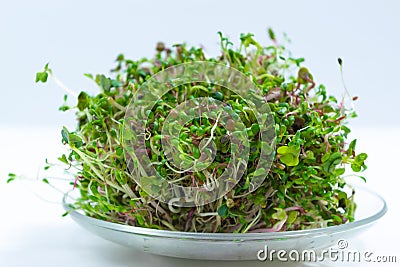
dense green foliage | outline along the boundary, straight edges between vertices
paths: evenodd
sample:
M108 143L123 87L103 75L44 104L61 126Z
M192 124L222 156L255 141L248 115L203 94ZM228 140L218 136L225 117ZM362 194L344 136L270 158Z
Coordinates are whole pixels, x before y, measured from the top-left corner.
M293 58L283 45L279 44L270 29L271 45L265 47L253 39L253 34L241 34L239 48L234 48L227 38L220 34L222 54L216 58L206 57L201 47L192 47L182 44L168 48L162 43L157 44L155 57L150 59L130 60L119 54L111 78L104 75L86 75L98 84L101 90L95 97L81 91L76 108L62 105L61 110L77 108L78 128L74 131L62 129L62 141L70 147L70 153L58 159L77 171L74 185L81 191L81 197L73 207L83 210L87 215L104 220L143 227L184 231L211 232L266 232L305 229L341 224L353 220L355 208L354 192L344 190L345 184L343 177L347 165L356 173L366 168L364 161L367 157L366 153L355 154L356 141L346 141L350 130L345 124L348 118L355 116L354 110L345 109L342 101L328 95L324 86L316 84L309 70L303 66L303 58ZM127 170L122 139L123 122L126 109L138 87L154 74L170 66L192 61L210 61L223 63L242 72L255 82L268 102L275 120L276 143L275 160L261 187L249 194L249 178L254 174L261 143L258 139L259 129L253 115L246 106L246 102L226 89L208 84L189 85L173 89L163 97L149 114L147 146L149 156L156 167L158 173L166 179L180 180L181 184L194 184L201 185L210 178L217 179L229 161L230 143L223 137L234 125L233 120L223 127L218 121L206 118L196 119L185 125L179 137L179 144L182 158L198 159L201 155L198 147L200 140L212 134L218 150L214 162L202 172L176 173L169 165L161 149L160 138L161 127L170 110L185 99L208 96L228 104L247 127L251 151L245 174L233 190L215 202L199 207L178 207L159 202L149 196L131 179ZM37 74L37 81L45 82L52 73L46 64L45 70ZM152 187L159 186L148 181Z

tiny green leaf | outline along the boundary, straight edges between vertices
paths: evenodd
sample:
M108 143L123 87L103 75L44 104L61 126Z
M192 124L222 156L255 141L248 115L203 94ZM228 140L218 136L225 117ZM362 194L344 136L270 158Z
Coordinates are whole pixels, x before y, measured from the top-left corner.
M356 161L361 163L365 161L367 158L368 157L366 153L361 153L356 156Z
M287 223L290 224L291 224L297 219L298 213L297 211L289 211L288 214Z
M43 83L47 82L48 77L48 73L45 71L41 72L37 72L36 74L36 78L35 81L36 83L40 81L41 82Z
M17 178L16 174L12 173L10 173L8 174L8 178L6 182L7 183L9 183Z
M69 132L66 127L63 127L63 128L61 132L62 138L62 142L66 144L68 144L69 140Z
M284 155L290 153L290 150L288 146L282 146L277 149L278 154L280 154Z
M354 139L354 141L353 139L349 145L348 152L349 155L352 155L353 151L355 150L357 139Z
M73 145L77 148L81 147L83 145L83 141L82 140L78 135L71 133L68 136L68 143Z
M353 163L352 165L351 163L351 167L354 172L360 172L361 170L361 166Z
M89 97L87 93L82 91L78 96L78 102L77 106L80 111L82 111L89 106Z
M367 181L365 177L360 175L357 176L364 181L366 184Z
M335 170L335 175L339 176L344 174L345 172L345 168L339 168Z
M280 157L280 161L286 165L289 166L294 166L298 165L299 161L298 157L296 157L292 154L285 154Z
M68 211L66 212L61 215L63 217L67 217L65 216L69 215L70 211Z
M280 208L275 208L276 212L272 214L272 218L276 219L277 220L282 221L286 219L287 219L287 215L285 211L286 210L284 210Z
M223 218L225 218L228 214L228 208L226 204L225 203L221 205L218 209L218 215Z
M65 154L62 155L62 156L58 158L58 160L66 164L69 164L68 159L67 159Z
M266 175L267 173L265 169L263 168L258 168L253 174L253 176L257 176Z
M270 39L274 41L276 41L276 39L274 31L270 28L268 28L268 34Z
M36 83L40 81L40 82L44 83L47 82L49 72L50 73L51 73L51 69L48 68L49 64L48 62L45 66L43 71L39 72L36 73L36 77L35 81Z

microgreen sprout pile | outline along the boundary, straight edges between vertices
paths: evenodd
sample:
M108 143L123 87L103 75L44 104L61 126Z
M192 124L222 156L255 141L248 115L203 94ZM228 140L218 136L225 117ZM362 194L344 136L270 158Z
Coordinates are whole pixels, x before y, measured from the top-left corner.
M221 54L216 57L208 57L201 47L190 47L182 43L168 48L164 43L157 43L154 57L135 60L128 59L122 54L118 56L111 75L86 75L99 85L100 92L93 96L83 91L79 94L75 108L63 104L62 110L76 109L78 125L76 130L62 128L62 142L69 147L69 152L58 159L75 173L75 180L70 184L81 193L73 208L83 211L86 215L103 220L140 227L178 231L240 233L285 231L314 228L342 224L353 220L356 206L354 202L354 191L345 190L346 183L343 177L350 171L359 172L366 168L364 162L367 157L365 153L355 153L356 140L346 140L350 130L346 125L347 119L355 116L354 110L344 106L345 98L352 100L348 95L339 100L327 94L325 86L317 83L309 70L303 65L304 59L292 57L282 44L278 43L273 32L268 30L270 45L265 46L255 40L253 34L241 34L239 43L236 47L220 33ZM197 61L218 63L238 70L255 84L260 93L259 97L268 103L271 127L262 130L246 101L229 89L207 82L191 83L173 88L159 99L151 110L146 111L145 152L159 176L164 179L185 186L207 187L210 181L218 180L232 159L231 154L233 147L229 138L240 120L243 125L247 135L249 155L240 181L221 197L209 203L190 207L161 201L148 194L148 188L161 194L164 184L143 175L140 186L131 175L141 176L141 167L136 161L132 171L126 158L124 136L124 122L127 110L137 90L154 75L172 66ZM233 112L232 118L222 123L218 114L213 119L205 116L194 118L186 122L172 143L179 153L172 153L162 146L162 128L167 119L176 117L174 110L184 100L206 98L217 100ZM208 157L213 160L195 169L174 167L170 161L175 155L184 164ZM256 169L262 148L270 149L271 163L269 169ZM272 131L275 143L268 147L260 139L261 131ZM47 65L44 71L37 73L37 81L46 82L49 75L54 75ZM251 178L262 174L266 175L263 183L254 190ZM202 149L213 140L213 155L208 155Z

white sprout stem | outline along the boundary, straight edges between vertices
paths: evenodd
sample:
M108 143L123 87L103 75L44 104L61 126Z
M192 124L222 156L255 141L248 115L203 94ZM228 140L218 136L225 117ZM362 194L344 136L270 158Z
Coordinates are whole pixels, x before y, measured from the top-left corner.
M109 205L110 203L110 202L108 190L107 188L109 187L105 186L105 190L106 198Z
M206 144L202 146L204 147L203 148L208 146L208 145L212 140L214 136L214 132L216 127L217 127L218 121L222 113L220 112L217 118L215 123L211 129L210 137Z
M204 217L212 216L216 216L219 214L216 212L206 212L202 213L198 213L199 216Z
M258 222L261 216L261 208L258 213L257 214L257 215L249 224L243 232L244 233L245 233Z
M349 91L346 86L343 73L343 67L341 63L340 65L340 71L342 83L345 90L345 96L347 96L350 101L352 110L355 111L355 107L353 101L350 100L352 100L352 96L350 95ZM343 106L344 104L344 97L343 95L342 104Z
M71 95L75 98L79 97L78 96L78 94L70 89L66 86L51 73L50 72L50 76L57 85L66 92Z
M211 129L210 137L206 144L203 147L203 148L207 146L212 140L214 135L215 128L217 127L218 121L221 115L221 113L220 112L217 118L215 123ZM179 174L185 173L192 170L193 166L185 170L182 170L182 171L174 169L172 166L171 167L167 161L166 160L165 164L168 168L177 173L181 173Z
M174 169L172 166L171 167L167 161L166 160L165 164L168 168L177 173L185 173L191 170L193 168L191 167L187 169L182 171Z
M171 183L176 183L186 179L190 178L190 175L185 175L187 176L184 176L178 179L171 181Z
M128 194L131 199L137 198L137 197L130 187L129 186L128 184L124 184L123 186L122 184L122 188L124 188L126 193Z
M171 212L175 213L179 213L181 209L179 208L177 208L173 207L173 203L181 201L180 200L180 198L171 198L168 203L168 207Z
M206 183L202 186L208 191L212 191L214 190L216 186L215 184L217 180L216 178L210 177L212 178L208 177L207 175L206 180L207 180ZM211 182L210 180L211 179Z

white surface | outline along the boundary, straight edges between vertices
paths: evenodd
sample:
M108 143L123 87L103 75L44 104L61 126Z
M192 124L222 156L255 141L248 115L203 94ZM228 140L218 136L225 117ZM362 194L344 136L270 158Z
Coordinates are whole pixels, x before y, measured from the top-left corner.
M136 59L153 56L156 41L163 41L170 46L176 43L187 42L192 45L203 45L208 54L216 56L220 52L217 32L222 31L237 44L240 33L252 32L261 43L270 45L266 32L267 27L273 27L279 40L283 40L282 33L286 32L292 41L288 46L296 57L304 57L308 67L318 83L325 83L330 92L338 96L343 92L337 58L342 57L344 64L344 74L348 89L360 98L357 104L360 116L354 123L365 125L374 124L399 124L400 120L395 116L400 92L398 84L398 73L400 38L399 30L400 20L400 1L390 0L339 0L331 1L309 0L305 1L291 0L286 1L258 0L204 0L200 1L162 0L155 1L59 0L0 0L0 72L1 82L0 91L3 101L0 107L0 124L50 125L69 124L75 123L73 113L55 112L62 103L63 92L52 82L46 85L34 84L34 75L48 62L56 75L71 89L77 91L83 90L96 91L96 86L83 73L108 73L119 53L125 53L127 57Z
M155 256L138 252L116 245L92 235L79 227L69 218L62 218L63 208L58 204L52 204L41 199L35 194L39 194L50 201L60 201L61 196L41 184L27 180L5 184L5 175L11 171L23 174L27 177L34 179L38 168L45 157L54 158L63 149L60 144L59 129L24 129L0 128L0 146L3 150L0 154L0 209L2 214L0 218L0 266L10 267L15 266L62 266L94 266L98 267L115 266L237 266L266 266L267 262L252 262L240 263L184 260ZM365 128L359 128L353 132L359 139L358 150L369 152L368 169L365 174L368 180L368 186L383 195L388 203L389 211L385 217L361 236L349 240L349 249L374 252L375 255L396 255L400 261L400 252L398 248L398 242L400 235L398 228L400 206L398 189L400 184L396 168L398 164L397 153L400 149L399 144L390 140L400 135L400 128L376 130ZM273 262L272 266L285 266L285 264ZM332 263L324 262L329 266L337 266ZM396 264L386 264L386 266L396 266ZM293 263L293 267L302 265ZM368 203L363 203L359 205L368 205ZM371 262L368 266L374 266ZM350 266L359 266L355 264Z

